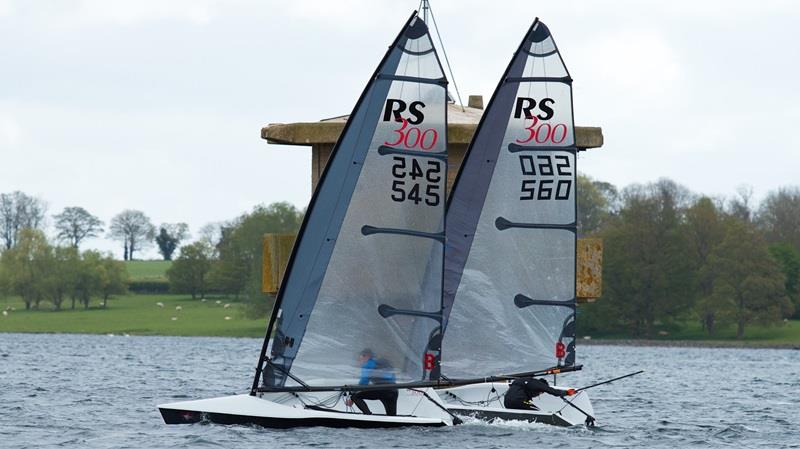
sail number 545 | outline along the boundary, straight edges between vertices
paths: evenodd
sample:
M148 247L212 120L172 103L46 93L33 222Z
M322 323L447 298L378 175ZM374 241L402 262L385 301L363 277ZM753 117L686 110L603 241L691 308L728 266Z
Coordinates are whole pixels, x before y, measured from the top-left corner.
M442 166L443 162L436 160L425 161L425 166L414 157L394 156L393 160L392 173L393 178L391 199L396 202L402 202L409 201L419 205L422 201L429 206L438 206L441 201L440 183L442 179ZM427 184L423 191L423 183Z

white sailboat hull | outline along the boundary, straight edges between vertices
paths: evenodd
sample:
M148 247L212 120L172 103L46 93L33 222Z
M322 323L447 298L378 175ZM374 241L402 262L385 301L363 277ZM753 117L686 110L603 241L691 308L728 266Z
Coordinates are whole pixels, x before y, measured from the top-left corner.
M365 401L374 414L368 415L362 414L357 408L347 407L338 392L265 393L258 396L238 395L199 400L170 403L157 405L166 424L185 424L205 421L222 424L244 424L275 428L309 427L313 426L373 428L415 426L441 426L452 425L452 417L430 401L440 401L433 389L408 390L402 388L399 392L396 416L386 416L380 401ZM422 391L427 393L431 399L426 398Z
M477 418L489 421L496 419L529 421L560 426L569 426L587 424L587 414L594 417L594 413L588 393L584 391L572 396L561 398L544 393L532 400L533 404L540 410L522 410L505 408L503 404L503 398L510 385L505 382L485 383L449 388L439 389L437 392L449 411L457 415ZM557 386L555 388L567 390L567 387Z

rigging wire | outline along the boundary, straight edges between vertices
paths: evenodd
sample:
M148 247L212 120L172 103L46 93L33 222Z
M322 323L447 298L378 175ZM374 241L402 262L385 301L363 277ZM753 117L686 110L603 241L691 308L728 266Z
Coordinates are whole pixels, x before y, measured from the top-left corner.
M456 400L462 405L466 405L487 407L491 406L491 403L496 401L500 403L504 407L502 400L507 392L501 393L494 388L494 384L492 384L492 387L485 400L471 401L466 400L460 397L449 391L445 392L449 395L448 396ZM491 396L494 392L494 397Z
M415 415L417 409L425 398L424 396L420 395L417 403L412 410L410 414L411 415Z
M440 34L429 0L421 0L418 9L423 11L423 21L428 25L428 14L430 14L431 20L444 57L447 67L459 104L463 113L465 110L455 78Z
M343 396L343 392L339 392L335 394L323 399L318 399L315 401L304 400L299 394L295 393L294 395L301 404L305 407L311 406L325 408L332 408L336 407Z

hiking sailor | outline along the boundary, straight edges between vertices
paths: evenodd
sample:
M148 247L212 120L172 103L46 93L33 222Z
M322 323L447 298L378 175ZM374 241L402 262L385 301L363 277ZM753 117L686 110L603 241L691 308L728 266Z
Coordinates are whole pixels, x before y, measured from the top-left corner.
M359 385L377 384L393 384L397 382L391 365L386 359L376 359L372 351L368 348L361 351L358 357L358 361L361 368L361 372ZM387 416L396 416L398 393L397 389L388 389L386 390L370 390L357 392L345 401L347 406L355 405L362 413L367 415L372 414L364 400L379 400L383 405Z
M506 392L504 399L504 406L509 409L534 410L539 410L532 402L533 398L537 397L543 393L547 393L558 397L562 397L575 394L575 389L563 390L550 387L546 380L528 377L526 378L518 378L513 381Z

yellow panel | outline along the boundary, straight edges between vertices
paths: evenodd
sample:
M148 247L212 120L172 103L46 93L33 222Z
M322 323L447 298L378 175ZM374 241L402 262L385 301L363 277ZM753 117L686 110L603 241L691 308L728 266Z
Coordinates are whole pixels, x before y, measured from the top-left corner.
M576 282L577 298L579 302L591 302L600 297L602 293L602 267L603 245L602 239L596 238L579 238L577 246L577 273Z
M277 293L279 287L285 271L295 241L296 235L292 234L265 234L263 240L262 290L264 293L273 294Z

